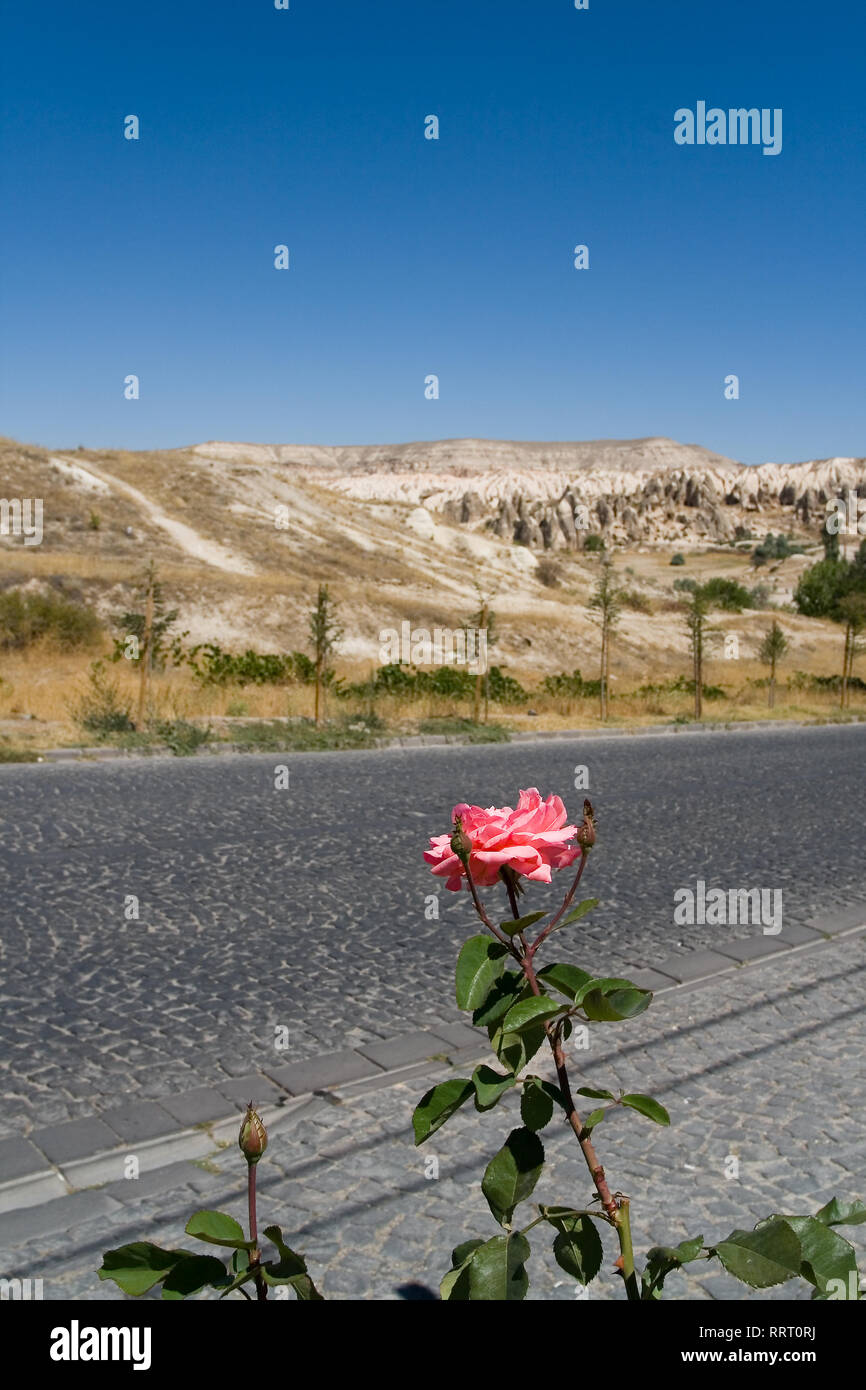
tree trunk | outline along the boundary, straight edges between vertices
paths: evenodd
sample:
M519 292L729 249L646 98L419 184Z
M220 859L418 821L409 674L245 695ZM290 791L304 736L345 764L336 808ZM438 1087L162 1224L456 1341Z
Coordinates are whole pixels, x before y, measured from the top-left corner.
M137 716L137 727L139 731L143 730L146 710L146 702L147 688L151 665L152 629L154 613L154 592L152 579L150 578L147 591L142 650L140 656L140 677L139 698Z
M774 658L771 663L771 670L768 701L769 708L774 708L775 700L775 678L776 680L775 668L776 664Z
M846 708L848 697L848 678L850 658L851 638L851 624L847 623L845 631L845 638L843 662L843 671L840 704L841 709Z
M320 723L321 674L321 663L317 660L316 667L315 696L315 723L318 727Z

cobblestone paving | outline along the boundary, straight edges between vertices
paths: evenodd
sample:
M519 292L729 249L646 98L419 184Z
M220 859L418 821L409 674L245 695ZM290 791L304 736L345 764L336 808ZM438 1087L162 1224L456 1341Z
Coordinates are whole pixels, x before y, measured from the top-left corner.
M830 1197L864 1198L866 1160L866 1068L862 1059L866 934L780 957L664 998L631 1025L593 1027L590 1051L573 1053L574 1083L653 1092L672 1112L670 1130L620 1111L596 1130L597 1145L613 1188L629 1191L637 1251L702 1233L710 1241L777 1211L812 1213ZM358 1095L316 1096L277 1123L259 1173L261 1224L276 1220L308 1258L311 1271L329 1298L431 1298L454 1245L465 1238L497 1233L478 1186L485 1164L518 1118L513 1094L482 1118L465 1108L419 1150L412 1146L411 1111L425 1089L446 1070ZM232 1149L206 1168L180 1162L136 1182L124 1180L34 1209L0 1217L0 1271L43 1278L46 1299L121 1297L94 1277L103 1250L137 1237L182 1246L184 1221L197 1206L223 1206L243 1220L244 1206L239 1155ZM590 1187L569 1132L551 1127L543 1132L551 1168L534 1195L540 1200L584 1204ZM669 1297L741 1299L745 1288L714 1266L699 1266L697 1275L670 1277ZM574 1299L576 1287L542 1251L544 1226L533 1233L537 1248L530 1265L532 1299ZM608 1242L605 1277L590 1286L592 1298L621 1295L610 1272L615 1252ZM791 1283L753 1297L806 1298L809 1291ZM864 1259L864 1227L845 1228ZM439 1178L425 1177L425 1160L438 1159ZM740 1162L736 1179L724 1176L732 1155Z
M673 927L673 892L702 878L711 886L782 888L786 924L806 921L817 910L863 897L866 728L856 726L385 751L344 755L255 755L203 760L0 768L0 1084L5 1133L77 1118L134 1097L140 1100L222 1082L273 1065L276 1028L290 1030L285 1062L422 1028L430 1014L446 1017L457 946L471 929L465 896L440 892L441 920L425 920L425 898L436 886L420 856L430 834L445 830L455 800L511 803L521 785L559 792L576 813L584 793L574 791L574 767L585 763L602 830L585 887L603 902L565 949L578 961L596 954L611 971L755 933L753 925ZM274 790L274 767L290 766L290 790ZM124 920L124 902L133 893L140 902L140 920ZM533 907L554 899L556 889L533 892Z

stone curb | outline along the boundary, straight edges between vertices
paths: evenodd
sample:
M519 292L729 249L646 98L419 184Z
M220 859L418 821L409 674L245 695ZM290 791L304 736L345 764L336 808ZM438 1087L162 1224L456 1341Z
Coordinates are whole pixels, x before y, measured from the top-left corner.
M693 722L682 724L670 723L629 728L597 729L530 730L510 733L506 742L545 742L553 740L572 741L632 737L665 736L801 729L835 728L866 723L866 719L854 717L843 721L819 720L810 721L778 720L729 722L721 723ZM41 750L37 755L42 762L85 762L139 759L174 759L175 755L165 748L127 750L99 747L90 748L78 747ZM369 747L362 749L347 748L321 751L340 753L367 752L400 748L455 746L487 747L504 745L500 743L473 742L461 735L427 734L376 740ZM221 742L207 745L192 757L202 757L208 755L309 752L319 751L286 749L260 750L236 743Z
M50 1204L61 1229L67 1221L57 1204L97 1188L118 1197L124 1188L123 1163L134 1151L142 1177L156 1175L166 1167L208 1162L236 1141L241 1111L249 1098L255 1101L270 1132L278 1132L287 1118L319 1098L339 1104L355 1096L437 1072L447 1076L455 1065L484 1060L488 1054L475 1029L464 1023L432 1021L426 1030L267 1069L263 1072L168 1096L158 1102L129 1100L100 1115L34 1130L29 1136L0 1140L0 1239L15 1239L29 1229L24 1212ZM712 951L702 950L669 957L656 967L628 970L632 982L660 993L692 990L740 969L754 969L785 954L805 953L866 932L866 906L853 906L812 920L809 926L792 925L777 936L748 937Z

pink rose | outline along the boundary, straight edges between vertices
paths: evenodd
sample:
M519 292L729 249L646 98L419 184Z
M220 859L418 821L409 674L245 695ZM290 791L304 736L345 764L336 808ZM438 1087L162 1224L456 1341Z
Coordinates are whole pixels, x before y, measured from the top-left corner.
M471 843L469 863L473 879L478 886L492 886L498 880L501 867L508 864L514 872L532 880L550 883L552 870L566 867L580 857L581 849L567 844L577 835L577 826L566 824L567 813L560 797L552 795L543 800L536 788L520 791L517 808L485 808L460 804L453 808L453 819L461 818L462 828ZM459 890L465 872L460 860L451 847L451 833L430 838L431 848L424 852L424 859L430 864L435 875L446 878L446 887L453 891Z

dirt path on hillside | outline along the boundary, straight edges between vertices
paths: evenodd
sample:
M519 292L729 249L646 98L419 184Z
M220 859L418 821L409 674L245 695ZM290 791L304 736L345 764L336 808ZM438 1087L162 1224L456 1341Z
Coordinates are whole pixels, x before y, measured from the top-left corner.
M141 491L93 464L56 456L50 461L63 470L79 476L85 473L114 492L125 495L138 507L153 524L166 532L180 549L196 560L228 573L251 575L256 573L256 568L248 560L218 543L203 537L191 527L173 518Z

